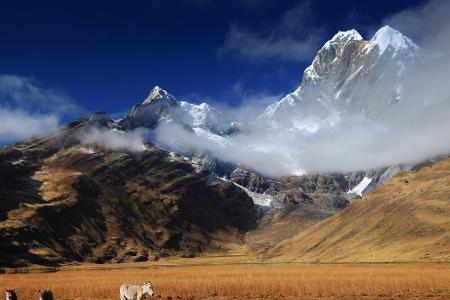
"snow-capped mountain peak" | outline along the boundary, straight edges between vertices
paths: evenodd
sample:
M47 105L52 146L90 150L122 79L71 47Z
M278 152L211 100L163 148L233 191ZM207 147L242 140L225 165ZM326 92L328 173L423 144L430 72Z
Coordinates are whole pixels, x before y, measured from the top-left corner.
M387 25L379 29L371 39L370 39L365 47L365 51L368 52L372 51L372 49L377 48L381 54L385 52L388 47L392 47L393 51L404 50L416 51L420 48L415 44L407 37L395 29Z
M231 121L219 110L205 103L198 104L198 105L183 101L178 102L175 97L159 86L155 86L141 104L134 105L127 113L123 119L119 122L120 126L126 129L133 129L139 127L155 128L162 122L173 122L181 125L187 128L202 128L207 131L216 134L223 134L228 131L231 125Z
M279 101L267 107L264 113L258 117L258 121L267 122L271 128L292 126L305 119L315 116L324 121L331 116L342 113L359 113L366 117L370 116L376 118L402 100L402 84L404 75L407 71L422 54L422 50L407 37L390 26L384 26L378 30L370 40L364 40L356 30L340 31L333 36L318 52L310 66L305 69L301 85L294 91Z
M143 105L147 105L153 102L162 100L167 101L171 104L176 104L176 100L175 97L170 94L165 90L156 85L150 92L147 97L146 97L142 103Z
M331 41L342 40L361 40L363 39L361 35L354 29L349 29L351 30L343 31L337 31L339 32L335 34L331 40Z
M348 43L353 42L355 42L363 40L362 36L354 29L349 29L351 30L343 31L338 31L330 40L325 43L319 52L329 50L332 46L335 48L340 48L345 47Z

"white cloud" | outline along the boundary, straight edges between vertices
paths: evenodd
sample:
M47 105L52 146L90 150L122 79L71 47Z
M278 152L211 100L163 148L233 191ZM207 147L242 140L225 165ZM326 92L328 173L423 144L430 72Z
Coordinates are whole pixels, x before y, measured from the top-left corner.
M314 134L307 131L283 130L270 131L265 129L263 124L248 127L245 132L228 137L225 142L219 143L205 136L199 136L183 127L172 124L161 124L156 130L156 142L165 147L185 152L207 152L223 161L243 165L265 175L274 177L312 172L352 171L403 163L417 162L435 156L450 153L450 99L448 95L436 103L418 106L410 110L406 109L386 117L383 122L370 120L357 116L343 116L338 122L322 122Z
M59 125L59 119L56 115L40 114L35 114L18 109L0 108L0 141L13 141L19 139L24 139L41 136L56 131Z
M239 105L235 106L230 106L223 103L226 101L216 101L212 99L208 99L211 104L223 112L231 120L241 123L247 123L252 120L253 120L264 111L267 106L282 98L283 94L275 94L264 90L260 91L255 91L246 87L243 81L238 80L230 87L229 94L232 97L239 99Z
M272 25L269 29L261 32L253 31L244 27L234 24L231 25L227 34L225 42L218 51L220 56L229 54L238 56L243 59L255 62L268 59L275 59L283 61L304 61L310 59L317 50L322 42L323 32L323 28L316 25L314 13L311 10L308 2L302 2L297 4L291 9L286 12L277 23Z
M131 132L125 132L114 129L100 128L93 127L88 130L84 132L78 137L82 143L93 145L97 145L111 150L125 150L131 152L140 152L145 150L144 139L144 131L140 129L135 130Z
M1 122L0 131L0 141L2 143L42 136L56 131L63 116L68 115L72 116L82 111L68 95L56 90L42 87L32 79L25 77L13 75L0 75L0 118Z

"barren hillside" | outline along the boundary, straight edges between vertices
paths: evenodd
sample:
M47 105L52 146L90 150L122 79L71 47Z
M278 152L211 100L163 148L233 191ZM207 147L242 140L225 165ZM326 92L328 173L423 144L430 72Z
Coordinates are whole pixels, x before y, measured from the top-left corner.
M450 261L450 158L424 167L414 173L402 173L388 180L360 200L356 200L340 213L334 216L324 220L276 246L268 251L264 258L275 261L319 262L386 262L409 261Z

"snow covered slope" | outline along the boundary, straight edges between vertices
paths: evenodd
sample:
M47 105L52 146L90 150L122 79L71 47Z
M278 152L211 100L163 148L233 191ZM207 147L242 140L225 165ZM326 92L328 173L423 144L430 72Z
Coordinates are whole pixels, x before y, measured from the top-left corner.
M118 124L126 129L133 129L139 127L144 127L152 129L162 122L174 122L191 129L200 128L214 134L222 134L230 128L231 123L221 111L212 107L204 102L198 105L183 101L177 102L176 98L163 89L158 86L155 86L141 104L134 105L131 109Z

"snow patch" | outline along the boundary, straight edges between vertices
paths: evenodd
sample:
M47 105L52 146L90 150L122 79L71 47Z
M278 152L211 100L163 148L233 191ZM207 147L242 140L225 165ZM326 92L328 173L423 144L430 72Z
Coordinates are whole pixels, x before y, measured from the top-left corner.
M19 165L24 162L24 159L17 159L19 160L15 160L10 163L13 165Z
M230 180L225 178L217 177L221 180L230 182L237 186L246 192L249 197L251 197L255 205L257 205L263 208L263 209L267 209L271 207L273 200L274 200L272 196L268 194L261 194L253 192L242 186Z
M79 151L86 154L91 154L95 153L94 148L95 147L91 146L88 147L83 146L79 148Z
M353 189L348 191L348 193L353 193L358 195L361 196L363 192L372 181L372 178L369 178L365 176L361 181L361 182L356 185Z

